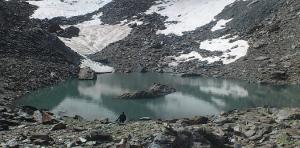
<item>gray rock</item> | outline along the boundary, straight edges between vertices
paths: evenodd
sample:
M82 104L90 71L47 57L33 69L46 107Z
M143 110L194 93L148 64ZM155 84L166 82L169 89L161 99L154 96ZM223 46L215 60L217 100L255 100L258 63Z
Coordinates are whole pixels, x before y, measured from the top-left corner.
M66 127L66 124L62 123L58 123L58 124L53 125L50 130L51 131L57 130L66 129L67 125Z
M281 122L285 120L300 120L300 112L295 111L297 110L291 109L283 109L279 111L276 115L277 119L276 120L277 122Z
M0 125L14 126L18 126L19 124L19 122L14 120L10 120L6 119L8 120L4 119L0 119Z
M104 133L101 131L93 131L84 138L87 139L89 141L103 141L101 142L106 141L111 141L113 140L112 136L106 133Z
M270 59L269 57L264 56L260 56L254 59L256 61L262 61Z
M34 144L39 145L47 145L51 144L54 140L48 135L33 135L29 138Z
M258 48L262 48L264 46L268 44L266 43L265 43L262 41L258 41L253 43L253 48L258 49Z
M194 117L189 119L184 119L182 120L182 124L189 125L194 125L207 124L209 120L207 117L199 116Z
M69 38L75 37L79 36L80 29L76 27L72 26L71 26L67 28L63 31L61 31L58 35L62 37Z
M247 137L249 137L253 136L256 132L255 130L251 129L247 131L244 133Z
M38 111L34 111L33 116L34 120L39 123L46 124L52 124L57 123L57 121L52 115L52 113L44 111L42 111L36 110Z
M94 72L91 68L87 67L83 67L85 68L81 68L79 72L78 77L80 80L93 80L97 78L95 71Z
M18 148L19 146L18 142L17 142L16 138L14 138L8 141L8 142L4 144L4 147L14 148Z
M9 126L5 124L6 125L2 124L0 126L0 131L5 131L9 130Z
M271 73L271 78L277 80L284 80L288 79L288 76L286 72L284 71L275 71Z

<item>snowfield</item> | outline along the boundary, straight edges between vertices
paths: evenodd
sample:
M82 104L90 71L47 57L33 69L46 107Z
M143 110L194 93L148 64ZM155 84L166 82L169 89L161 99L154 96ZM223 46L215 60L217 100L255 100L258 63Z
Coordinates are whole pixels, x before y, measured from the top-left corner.
M81 63L81 67L89 67L93 69L96 73L102 73L113 72L114 70L113 68L91 60L86 57L86 55L95 53L100 51L111 43L121 40L129 35L131 31L130 27L124 23L115 25L109 25L103 24L99 17L102 15L101 13L93 16L93 20L87 21L76 25L74 25L80 29L79 37L74 37L70 39L61 37L60 38L66 45L79 54L85 58ZM34 18L43 19L47 18L48 19L61 16L68 17L82 15L95 11L102 7L113 0L63 0L65 1L57 0L45 0L43 1L27 1L31 4L39 7L31 17ZM68 26L60 26L63 28L70 27Z
M181 55L177 57L173 56L171 57L175 60L171 62L170 61L169 66L176 66L180 63L185 62L192 60L207 61L209 65L210 64L218 61L222 61L224 63L222 64L227 64L231 63L244 56L247 54L247 50L249 47L248 42L243 40L234 40L238 37L236 36L232 37L228 37L228 35L225 35L225 36L218 38L210 40L206 40L200 43L200 47L198 48L210 51L219 51L223 53L221 56L206 57L202 57L199 52L193 51L187 54L181 54Z
M162 34L167 35L174 34L181 37L186 31L192 31L213 21L217 21L216 25L211 30L212 32L226 28L226 24L233 19L223 20L225 19L215 20L215 16L219 14L226 6L231 4L236 0L167 0L158 0L156 4L151 7L146 13L147 14L157 13L163 16L167 16L167 20L165 22L166 29L162 30L158 30L157 34ZM112 72L115 70L111 67L105 66L100 63L95 62L87 58L86 55L99 52L110 44L121 40L127 37L130 33L132 29L128 25L133 23L137 23L137 25L142 25L143 22L136 20L130 22L126 19L115 25L103 24L100 18L102 14L100 13L95 15L92 20L83 22L76 25L80 30L79 36L71 38L72 39L59 37L66 45L85 58L82 62L81 67L87 66L100 73L107 72ZM187 62L191 60L207 61L209 64L219 61L223 62L223 64L229 64L246 55L249 46L247 41L241 40L236 40L237 36L229 38L230 35L226 35L215 39L202 41L199 48L203 50L223 52L221 56L202 57L198 51L193 51L187 54L182 54L178 56L171 56L172 60L169 64L169 66L174 67L183 62ZM31 17L41 19L47 18L50 19L54 17L63 16L68 17L82 15L95 11L113 0L50 0L36 1L30 0L29 3L39 7ZM69 26L62 26L63 29Z
M226 24L232 20L233 19L230 19L226 20L222 19L220 20L219 20L215 26L211 29L212 32L226 28Z
M226 6L234 2L236 0L168 0L170 1L161 0L155 5L150 8L146 13L148 14L155 13L155 12L163 16L167 16L168 17L165 23L167 29L163 30L160 30L156 33L166 35L170 34L174 34L179 36L183 35L183 32L196 30L195 29L207 24L214 20L214 17L220 13ZM177 22L176 24L168 22L173 22Z
M87 14L95 11L112 1L113 0L50 0L34 1L32 0L27 2L33 5L35 5L39 7L31 17L33 18L42 19L46 19L46 18L50 19L56 17L64 16L65 17L69 17Z
M95 15L93 20L84 22L76 25L75 26L79 28L80 32L78 37L72 37L71 39L65 38L60 37L60 38L65 44L79 53L84 55L93 54L100 51L110 44L118 41L123 39L129 35L132 29L127 25L123 24L111 25L103 24L99 18L101 15L100 13L99 15ZM62 28L65 28L70 26L62 26Z

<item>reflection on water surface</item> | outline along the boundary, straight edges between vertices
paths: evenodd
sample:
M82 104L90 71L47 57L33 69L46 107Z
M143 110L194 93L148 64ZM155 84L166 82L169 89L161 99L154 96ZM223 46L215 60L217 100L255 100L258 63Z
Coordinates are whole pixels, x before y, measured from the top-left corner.
M70 80L56 86L39 90L21 99L18 103L25 105L29 105L41 108L48 109L57 114L76 115L80 115L88 119L102 119L106 118L115 119L117 115L124 111L130 119L135 119L146 116L154 118L169 118L190 117L196 115L210 115L234 109L266 105L282 107L291 106L300 106L300 95L299 86L264 86L237 81L217 79L197 78L182 78L176 75L166 74L148 73L146 74L135 73L131 74L110 74L98 75L98 79L94 81L88 81ZM177 92L160 98L152 99L126 100L119 100L113 98L126 92L131 92L148 88L155 82L158 83L166 84L177 89Z

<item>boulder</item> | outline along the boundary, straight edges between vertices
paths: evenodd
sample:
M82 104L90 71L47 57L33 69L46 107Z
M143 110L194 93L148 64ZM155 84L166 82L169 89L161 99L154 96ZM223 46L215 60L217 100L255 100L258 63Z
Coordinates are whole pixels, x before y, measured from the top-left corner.
M54 141L49 135L33 135L29 138L34 144L39 145L48 145Z
M87 67L83 67L85 68L81 68L79 72L78 77L80 80L95 80L97 77L95 71L94 72L91 68Z
M12 120L10 120L0 119L0 125L15 126L18 126L19 124L19 122ZM6 126L2 126L4 127Z
M33 117L36 122L44 124L52 124L57 123L57 120L52 116L50 112L42 112L38 110L34 112Z
M72 26L71 26L67 28L63 31L58 34L59 36L67 38L70 38L79 36L80 29L76 27Z
M6 125L2 124L0 126L0 131L5 131L9 130L9 126L5 124Z
M201 116L198 116L194 117L190 119L184 119L182 120L182 124L189 125L196 125L203 124L207 124L209 120L207 119L209 118Z
M275 71L271 73L271 78L277 80L284 80L288 79L288 76L286 72L284 71Z
M156 84L156 83L146 90L136 92L132 93L126 93L118 97L120 99L135 99L150 98L154 98L164 96L177 91L175 90L177 89L167 86L168 85Z
M63 31L63 29L57 24L50 24L48 27L48 32L53 33L57 33Z
M57 130L66 129L67 125L66 127L66 124L62 123L58 123L58 124L53 125L50 130L52 131Z
M112 141L113 139L111 135L104 133L101 131L93 131L85 137L86 140L91 141Z

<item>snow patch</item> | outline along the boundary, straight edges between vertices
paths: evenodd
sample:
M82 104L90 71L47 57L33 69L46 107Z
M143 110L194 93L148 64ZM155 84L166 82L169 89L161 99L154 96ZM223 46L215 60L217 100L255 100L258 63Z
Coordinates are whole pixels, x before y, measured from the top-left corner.
M104 65L98 62L93 61L87 58L85 58L85 59L81 61L81 65L80 66L81 68L88 67L89 67L97 73L109 73L114 72L114 69L112 67Z
M178 63L180 63L187 62L192 60L207 61L209 65L210 64L218 61L222 61L224 65L225 64L229 64L246 55L249 47L248 42L243 40L234 40L238 37L237 36L231 37L227 37L230 35L225 35L225 36L218 38L210 40L206 40L200 43L200 49L204 49L210 51L218 51L224 53L220 56L216 56L206 57L201 56L199 52L195 51L186 54L182 54L179 56L172 56L173 60L173 61L169 63L169 66L173 67L178 65Z
M227 23L231 21L233 19L229 19L227 20L222 19L220 20L219 20L215 26L211 29L212 32L223 29L225 28Z
M123 39L129 35L131 31L131 28L126 25L122 26L123 25L103 25L100 23L96 23L84 22L84 23L76 25L80 30L79 36L77 37L72 37L71 39L65 38L60 38L66 45L82 54L86 55L89 54L93 54L100 51L110 44L118 41ZM94 22L96 22L95 19Z
M33 18L44 19L46 18L51 19L51 18L63 16L64 17L69 17L82 15L93 12L97 10L102 7L108 3L112 1L113 0L50 0L34 1L32 0L27 2L33 5L35 5L39 7L34 13L31 17Z
M155 5L150 8L146 13L147 14L157 13L163 16L167 16L168 17L165 23L166 29L164 30L160 30L156 33L166 35L170 34L174 34L179 36L183 35L183 32L195 30L197 28L207 24L214 20L215 16L222 12L223 9L228 5L234 2L236 0L171 0L167 1L161 0Z
M85 57L87 56L84 55L93 54L100 51L107 46L112 43L123 39L129 35L131 31L131 28L126 25L122 25L118 24L116 25L112 25L102 24L102 22L99 17L102 15L100 14L93 16L94 20L87 21L76 25L74 25L80 29L80 32L78 37L72 37L71 39L67 38L64 38L60 37L60 38L65 44L76 52L86 58L81 62L81 67L89 67L91 68L98 73L113 72L114 70L113 68L91 60ZM65 28L69 26L67 26L62 26L62 28Z

